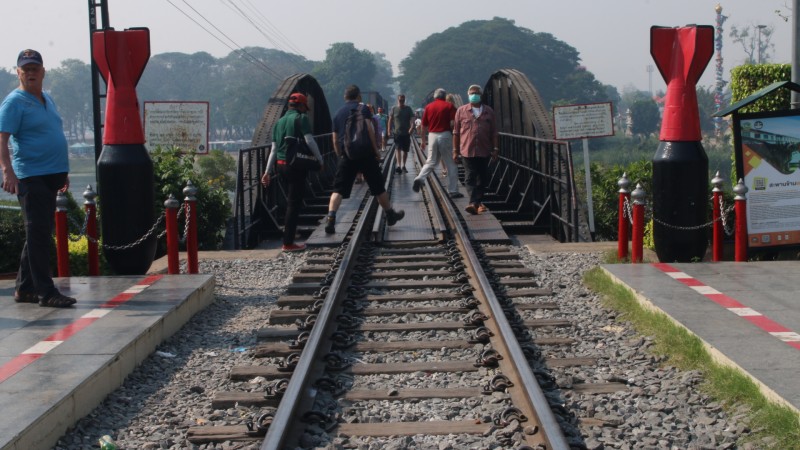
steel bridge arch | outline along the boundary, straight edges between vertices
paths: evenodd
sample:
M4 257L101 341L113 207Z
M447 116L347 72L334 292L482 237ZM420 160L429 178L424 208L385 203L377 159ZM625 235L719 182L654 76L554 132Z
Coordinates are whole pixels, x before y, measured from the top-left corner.
M485 85L483 97L485 103L492 107L499 119L499 131L505 133L529 136L553 140L555 136L550 116L538 92L529 80L526 75L515 69L502 69L493 73Z

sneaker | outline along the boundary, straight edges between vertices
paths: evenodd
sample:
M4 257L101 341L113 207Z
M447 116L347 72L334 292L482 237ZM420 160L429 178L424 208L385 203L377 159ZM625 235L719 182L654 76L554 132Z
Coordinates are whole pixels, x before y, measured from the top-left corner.
M293 243L288 245L284 244L282 247L282 251L285 252L298 252L303 251L307 248L305 244L297 244Z
M387 221L387 225L392 226L394 225L403 218L405 214L403 210L395 211L394 209L390 209L386 214Z
M417 179L414 179L412 187L413 191L417 193L420 192L422 181Z
M481 204L480 204L477 209L477 213L480 214L484 213L488 211L488 209L485 205Z
M398 166L395 170L396 175L397 174L401 174L402 173L402 169L399 167Z
M76 299L62 294L56 291L48 296L44 297L39 300L39 305L43 307L47 307L64 308L70 307L76 303Z
M464 210L470 214L474 215L478 214L477 209L477 207L473 204L469 204Z
M463 198L465 196L461 193L459 192L449 193L449 197L453 199Z
M335 232L335 217L331 216L326 216L326 220L325 233L328 234L334 234Z
M402 169L403 173L408 173L408 171L406 167L403 167Z

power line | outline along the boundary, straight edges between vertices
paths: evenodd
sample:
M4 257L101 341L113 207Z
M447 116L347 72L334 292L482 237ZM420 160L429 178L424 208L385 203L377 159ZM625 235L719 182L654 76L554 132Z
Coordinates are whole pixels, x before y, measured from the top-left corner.
M182 1L185 3L199 16L237 47L236 49L221 39L196 20L190 15L175 4L170 0L165 0L176 9L206 32L228 48L246 58L252 63L277 80L282 81L281 77L259 59L249 53L195 9L184 0Z

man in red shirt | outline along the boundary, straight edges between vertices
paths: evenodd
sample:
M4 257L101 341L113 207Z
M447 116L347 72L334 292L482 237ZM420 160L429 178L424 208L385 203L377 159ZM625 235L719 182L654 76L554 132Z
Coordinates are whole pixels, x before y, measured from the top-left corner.
M434 100L425 107L422 119L421 143L424 149L429 141L430 143L427 160L420 172L413 182L413 190L418 193L424 180L438 165L440 159L444 160L448 173L452 174L448 179L448 190L451 198L459 198L464 196L459 191L456 165L450 153L452 146L452 129L456 111L455 107L445 100L446 91L439 87L434 93Z
M481 87L477 85L471 85L468 90L468 103L457 109L454 121L453 136L453 158L463 157L463 162L465 170L465 183L470 194L470 202L466 209L469 214L480 214L487 210L482 201L484 194L489 182L489 172L488 168L490 160L495 161L499 158L498 141L499 137L494 112L490 106L482 104Z

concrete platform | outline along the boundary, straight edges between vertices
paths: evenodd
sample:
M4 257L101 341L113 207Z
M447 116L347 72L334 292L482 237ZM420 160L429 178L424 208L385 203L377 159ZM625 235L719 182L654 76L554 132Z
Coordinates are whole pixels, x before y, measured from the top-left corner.
M630 289L644 306L665 313L675 322L700 338L716 360L723 364L737 368L749 376L768 398L788 406L800 413L800 316L800 298L797 281L800 277L800 261L771 261L767 262L674 263L628 264L603 265L602 267L614 280Z
M213 302L214 280L212 275L155 275L142 276L82 277L56 279L56 285L64 293L77 298L78 302L74 308L46 308L33 304L14 303L14 280L0 280L0 410L4 413L0 425L0 448L4 450L25 450L50 449L68 428L93 410L108 394L121 385L126 376L165 340L179 329L195 314Z

